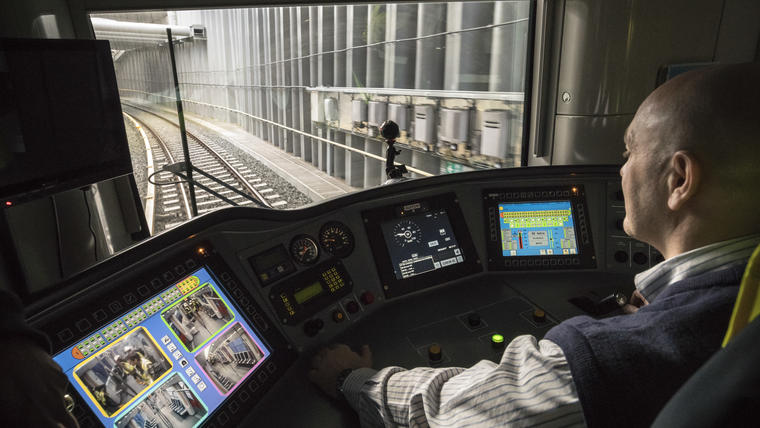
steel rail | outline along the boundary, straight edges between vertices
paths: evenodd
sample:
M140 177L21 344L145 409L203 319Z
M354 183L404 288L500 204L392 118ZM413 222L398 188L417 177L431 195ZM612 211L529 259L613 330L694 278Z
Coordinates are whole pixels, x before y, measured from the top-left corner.
M217 160L220 164L232 174L236 181L238 181L244 188L250 192L257 202L266 207L271 208L271 205L262 194L257 191L243 176L218 153L197 136L186 129L186 134L190 137ZM122 101L123 104L152 115L165 121L175 126L179 126L176 123L165 117L147 109ZM187 100L183 100L183 102L187 102Z
M159 146L166 156L170 164L176 163L175 162L174 158L168 146L155 130L143 122L140 122L141 126L151 134L156 140ZM171 180L175 181L175 185L179 188L184 203L185 211L188 220L192 218L192 212L185 189L181 181L175 177ZM154 204L154 210L157 208ZM142 109L136 109L142 111ZM134 107L130 105L130 107Z

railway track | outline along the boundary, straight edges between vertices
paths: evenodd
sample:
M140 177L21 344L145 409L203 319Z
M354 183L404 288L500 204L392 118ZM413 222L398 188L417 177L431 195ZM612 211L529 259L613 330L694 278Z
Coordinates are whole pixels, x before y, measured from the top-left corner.
M157 233L175 226L191 218L189 190L187 184L183 184L180 178L168 171L162 171L163 166L185 160L178 131L175 138L167 138L155 129L158 123L167 123L178 130L178 125L168 118L149 110L123 102L123 110L138 121L144 130L152 136L151 149L157 182L165 185L156 186L153 210L153 232ZM264 207L281 208L288 202L283 198L261 178L256 175L240 160L212 142L203 140L191 132L187 130L188 144L192 165L255 199ZM194 173L194 180L239 205L255 207L256 203L200 174ZM205 213L230 204L196 185L195 190L198 214Z

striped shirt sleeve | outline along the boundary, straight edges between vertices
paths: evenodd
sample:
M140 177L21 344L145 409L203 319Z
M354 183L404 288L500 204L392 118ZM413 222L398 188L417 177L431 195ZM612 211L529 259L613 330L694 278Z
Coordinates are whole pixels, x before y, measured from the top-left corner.
M448 427L533 426L550 427L585 426L583 414L567 362L559 346L547 340L538 341L532 336L525 335L516 338L508 345L499 364L484 360L469 368L420 368L405 370L399 367L389 367L377 372L366 369L356 371L347 378L342 389L347 400L357 412L364 427L388 426L431 427Z

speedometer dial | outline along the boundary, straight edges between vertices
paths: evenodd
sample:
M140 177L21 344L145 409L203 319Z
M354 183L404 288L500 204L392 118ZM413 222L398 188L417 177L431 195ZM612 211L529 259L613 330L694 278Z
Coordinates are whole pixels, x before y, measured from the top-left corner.
M314 263L319 258L319 249L314 239L307 235L299 235L292 240L290 246L290 253L293 259L300 264L309 265Z
M404 247L421 243L421 237L422 233L420 227L414 222L410 220L402 220L393 227L393 237L396 244L400 247Z
M344 258L351 254L354 248L354 238L350 229L345 225L337 221L333 221L322 226L319 235L319 243L327 252L337 257Z

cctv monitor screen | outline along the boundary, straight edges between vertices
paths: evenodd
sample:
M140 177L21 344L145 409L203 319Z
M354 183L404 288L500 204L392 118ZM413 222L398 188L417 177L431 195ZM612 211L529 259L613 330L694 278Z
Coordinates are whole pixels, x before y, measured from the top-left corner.
M104 426L111 427L175 426L192 427L198 426L225 401L232 392L270 357L272 350L241 313L208 268L204 267L146 300L137 302L117 319L94 330L82 340L53 357Z

